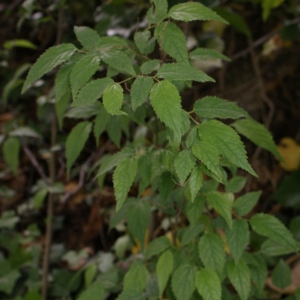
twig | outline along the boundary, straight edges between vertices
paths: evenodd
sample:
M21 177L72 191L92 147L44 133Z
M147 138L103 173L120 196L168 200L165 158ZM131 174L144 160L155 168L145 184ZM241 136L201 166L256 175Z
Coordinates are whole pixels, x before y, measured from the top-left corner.
M44 252L42 266L42 297L47 300L48 284L49 260L52 240L53 228L53 215L54 197L55 197L53 193L49 193L47 205L47 215ZM63 25L63 8L60 8L58 12L58 21L56 39L55 45L59 45L62 39ZM49 162L49 166L50 184L53 185L55 181L56 169L56 163L55 158L56 156L53 150ZM57 133L57 121L56 116L55 109L53 109L53 116L51 126L51 148L53 149L56 143Z
M49 180L49 179L44 172L44 171L38 162L36 158L29 148L26 145L22 144L22 148L24 152L25 152L32 164L34 166L36 170L39 174L42 179L48 184L50 183Z

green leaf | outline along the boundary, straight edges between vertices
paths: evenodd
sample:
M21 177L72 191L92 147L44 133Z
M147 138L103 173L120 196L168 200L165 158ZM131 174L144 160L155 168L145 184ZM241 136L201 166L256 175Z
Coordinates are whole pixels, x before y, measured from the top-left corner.
M112 83L106 88L103 94L103 104L106 110L112 115L126 114L124 112L120 111L120 109L122 105L124 96L123 94L123 90L122 86L116 83Z
M121 207L126 198L130 188L134 181L137 171L138 163L138 159L133 157L125 157L118 165L114 172L113 176L113 180L117 205L116 210L118 211Z
M168 238L164 236L160 236L152 241L150 243L146 249L145 252L145 258L148 259L155 255L157 255L169 248L171 247L171 243L169 239Z
M142 64L141 67L141 71L142 73L147 75L151 73L158 68L160 64L160 60L156 59L148 61L147 61Z
M260 213L253 216L250 221L251 226L254 231L260 235L265 236L274 241L286 247L287 251L297 251L298 249L296 242L292 236L292 235L288 229L276 218L274 216Z
M127 220L129 229L133 236L137 238L143 250L144 244L146 231L149 226L151 212L151 208L149 204L149 203L144 200L137 200L130 203L130 204L127 215Z
M60 98L59 102L55 102L55 107L56 115L58 123L59 129L61 130L63 125L63 121L65 114L65 112L68 106L71 99L71 94L70 87L69 87L65 90L65 94L63 94Z
M209 143L224 157L231 163L245 170L256 177L257 175L248 162L246 152L242 143L237 133L233 129L226 125L216 120L210 120L203 123L198 126L199 138Z
M193 202L197 194L202 186L203 182L203 174L202 169L198 166L196 166L193 170L191 174L188 182L188 186L190 191L191 198L191 202Z
M165 288L173 269L174 261L173 255L171 251L167 250L160 256L156 265L156 270L157 278L159 289L159 296L161 297L163 293Z
M216 191L214 191L207 194L207 199L210 204L225 220L229 227L230 229L232 226L232 219L231 212L232 204L228 197L226 195Z
M227 265L227 271L229 279L232 284L236 290L241 300L247 300L250 292L250 273L249 269L247 265L243 260L238 260L240 261L236 264L232 261L230 261Z
M274 241L269 239L268 239L262 243L260 251L267 256L280 256L290 254L296 251L290 249L285 246ZM299 250L299 245L298 247L298 252Z
M236 213L240 216L244 216L248 214L254 207L258 201L261 194L261 191L257 191L255 192L251 192L243 195L237 199L236 200L233 205L233 207Z
M133 264L130 268L128 272L126 274L124 278L124 291L135 291L141 294L145 287L147 278L148 272L146 268L143 264Z
M107 155L102 158L100 162L101 162L100 168L96 176L96 177L100 176L104 174L116 166L119 165L122 160L133 155L135 153L133 148L128 147L124 147L122 150L111 156Z
M60 102L61 98L64 97L67 91L70 90L70 74L72 69L74 65L72 64L65 64L67 65L63 65L59 70L56 76L55 83L55 93L56 103Z
M168 8L168 4L167 0L151 0L149 1L155 5L155 9L153 6L147 11L147 13L146 17L150 24L151 23L157 23L163 19L164 19L167 14Z
M98 80L93 80L86 84L80 91L76 98L74 99L73 106L78 106L90 104L97 101L100 97L101 98L105 90L108 86L113 84L113 80L111 78L107 77L106 78L96 79Z
M97 275L98 267L97 263L92 263L94 264L89 265L84 272L84 278L85 286L88 287L91 285L96 275Z
M130 59L125 53L118 50L110 50L106 52L105 53L101 52L100 57L106 63L110 66L121 72L134 76L136 75L136 73L133 68L133 65Z
M160 44L162 49L169 55L177 61L182 62L188 64L188 55L186 43L186 39L183 33L179 27L173 23L169 22L168 24L164 22L157 26L155 30L155 35L157 36L159 44Z
M190 52L189 57L191 59L206 60L217 59L221 59L226 61L230 61L230 59L226 56L219 52L215 50L206 48L197 48Z
M221 300L221 285L219 277L213 269L205 268L204 268L197 272L196 277L196 282L195 280L196 287L199 293L203 298L205 300Z
M267 150L274 154L275 156L280 158L281 157L273 140L272 136L268 130L261 124L253 120L247 119L243 120L239 120L233 123L232 126L242 135L246 137L255 144L262 148Z
M18 170L19 161L20 145L21 147L19 138L15 137L9 137L4 141L3 146L3 155L5 160L16 176L17 176Z
M119 115L115 116L111 116L107 124L107 131L109 139L119 148L120 148L121 139L122 131L122 125L121 120Z
M202 196L197 196L194 202L189 201L187 204L186 209L186 215L190 224L192 225L199 224L200 219L201 221L201 216L204 209L205 202L205 198Z
M91 131L92 125L90 122L84 121L79 123L72 129L72 130L68 136L66 142L66 147L67 169L67 173L69 177L71 167L79 155L83 148L88 138Z
M181 244L183 246L184 246L188 244L192 241L203 231L204 227L204 225L202 224L197 224L195 225L187 226L182 235Z
M92 55L87 55L83 57L76 63L71 72L70 77L71 88L73 97L75 99L81 87L92 77L99 67L100 63L100 59L96 56L91 54Z
M219 156L218 152L213 146L213 145L205 141L199 141L198 138L194 144L193 143L192 150L193 154L213 173L216 175L220 182L222 179L222 174L221 170L219 166Z
M249 117L248 113L234 103L220 98L211 96L208 96L196 101L194 105L194 112L202 118L215 119L213 118L230 119L236 119L244 117Z
M95 103L90 103L82 106L74 107L73 107L66 112L65 117L79 119L87 119L93 116L98 114L98 113L102 107L102 104L99 102L93 102Z
M58 46L51 47L42 54L31 68L23 85L22 92L23 94L29 86L31 84L50 71L57 66L65 62L70 59L70 58L74 53L77 49L73 44L62 44Z
M289 266L288 266L281 258L277 263L273 271L272 276L272 283L276 286L281 289L283 289L289 286L292 282L291 270Z
M79 300L104 300L105 298L105 290L102 282L98 280L92 284L85 290L81 293L78 299Z
M169 80L180 81L180 80L185 81L192 81L205 82L210 81L214 82L215 80L204 73L204 72L184 63L169 63L167 64L163 64L157 73L157 77L162 78Z
M119 295L116 299L117 300L142 300L146 299L141 295L141 293L135 291L127 290L129 291L124 291L120 294Z
M88 27L82 26L75 26L74 29L75 34L77 39L85 49L90 50L95 48L100 45L101 40L100 37L96 31Z
M34 195L33 201L33 205L35 209L40 209L43 204L45 199L48 192L47 189L43 189L39 191Z
M180 127L181 119L181 105L180 103L181 99L177 89L171 82L166 80L155 83L150 92L150 100L155 112L160 120L166 124L169 128L178 133L181 134L181 125Z
M210 9L199 3L193 2L187 2L189 3L184 3L175 5L171 8L168 14L168 16L176 20L185 21L185 22L192 21L196 20L207 21L213 20L222 22L228 24L228 22L219 16L213 11Z
M150 77L137 77L133 83L131 87L131 93L130 91L132 109L135 111L138 107L142 105L147 99L150 91L153 85L153 79Z
M230 230L226 230L226 236L227 244L233 257L236 264L237 264L245 249L249 242L249 231L248 224L245 220L241 219L237 219L233 220L232 228Z
M204 234L200 239L198 245L198 252L201 260L205 267L208 268L215 270L219 275L222 274L225 262L225 255L224 244L220 236L216 234L212 233L207 233L209 234Z
M14 269L13 270L9 270L5 275L0 277L0 291L1 291L7 294L11 294L18 279L21 275L19 271L20 270ZM2 268L2 265L1 266Z
M146 54L153 52L155 45L155 39L150 39L151 35L151 32L148 30L144 30L146 31L140 31L135 33L134 37L134 41L137 47L141 53Z
M177 300L189 300L193 293L195 289L195 284L196 270L197 270L196 266L193 266L189 264L183 264L175 270L172 276L172 280L171 283L173 292Z
M182 184L185 182L188 176L194 167L196 163L196 161L194 155L188 150L184 150L180 152L176 158L174 163L175 169L179 179L179 183Z
M251 279L258 290L262 291L264 288L268 275L268 271L266 262L262 255L258 254L251 254L252 258L252 262L248 264L250 270L251 278Z
M98 114L95 119L94 129L94 133L96 141L97 146L98 144L100 135L102 134L110 118L110 116L104 107L102 106L99 113Z
M228 181L225 186L225 189L227 193L235 193L239 192L243 189L245 185L247 180L246 177L239 176L235 176Z

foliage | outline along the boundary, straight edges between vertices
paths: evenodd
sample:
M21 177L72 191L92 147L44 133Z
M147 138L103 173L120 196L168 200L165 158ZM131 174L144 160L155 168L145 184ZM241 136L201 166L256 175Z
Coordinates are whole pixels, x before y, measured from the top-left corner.
M241 194L246 182L245 173L258 176L249 163L241 135L280 158L272 137L265 127L252 119L246 111L234 103L215 96L209 96L195 100L191 112L183 108L182 93L190 89L194 83L214 82L212 78L192 64L193 59L204 60L211 58L229 60L226 56L213 50L199 47L191 51L186 47L186 38L179 22L202 21L214 21L228 23L220 14L197 2L186 2L169 6L167 0L151 0L151 6L146 13L146 25L135 32L132 39L99 35L96 30L85 26L74 26L74 33L77 40L48 48L31 67L23 84L22 93L31 93L37 80L58 68L54 87L49 93L55 100L55 111L61 129L67 118L78 120L59 146L65 148L66 166L63 171L66 177L77 176L80 157L90 140L91 132L96 137L96 146L104 147L99 138L106 133L118 151L101 157L89 171L92 184L103 186L103 180L112 180L117 209L110 218L110 229L126 225L126 234L118 239L114 246L115 253L108 257L102 253L89 260L87 252L72 253L63 257L70 267L81 259L89 262L75 272L57 267L52 270L53 283L49 290L50 297L85 299L172 299L178 300L199 299L209 300L232 299L237 295L243 300L265 297L264 285L271 257L290 254L299 251L299 244L283 223L272 215L252 212L261 194L260 190ZM39 294L38 267L31 262L40 258L41 249L33 245L41 235L37 227L29 227L26 240L13 230L18 218L11 212L6 212L0 218L0 292L11 299L19 299L22 292L26 299L42 299ZM27 127L8 128L3 139L2 151L4 159L13 172L17 175L20 152L29 143L36 146L42 138L36 131ZM34 207L41 208L47 194L61 194L63 182L51 183L41 178L32 191ZM273 284L282 289L290 284L290 267L282 260L277 260L272 277ZM156 215L165 221L168 232L160 236L155 235L150 225ZM264 20L272 9L281 4L278 0L276 4L264 5ZM258 247L250 247L251 239L258 236ZM127 258L127 251L136 246L136 253ZM24 291L17 291L20 280ZM50 156L57 150L49 149ZM273 249L273 253L265 250L269 247ZM120 265L112 263L117 258ZM281 273L286 274L285 278L280 278Z

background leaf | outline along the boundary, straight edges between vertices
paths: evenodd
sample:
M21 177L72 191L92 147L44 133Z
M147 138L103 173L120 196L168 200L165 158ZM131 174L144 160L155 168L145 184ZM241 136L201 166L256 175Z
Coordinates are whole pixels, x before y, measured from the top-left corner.
M167 251L166 251L160 256L156 265L156 271L159 289L159 294L161 298L168 281L173 269L174 261L173 255L171 251L169 250Z
M276 286L281 289L283 289L289 286L292 282L292 276L290 267L281 259L277 262L277 263L273 271L272 276L272 283Z
M9 137L4 141L2 151L3 149L3 155L5 160L16 176L18 173L19 158L20 148L20 142L19 138L15 137Z
M146 283L148 272L146 268L143 264L139 264L137 263L131 266L129 270L126 274L124 278L124 291L134 291L140 293L144 290Z
M79 123L74 127L70 133L67 138L66 145L67 170L67 173L69 177L71 167L79 155L83 148L88 138L91 131L92 125L90 122L84 121Z
M88 27L82 26L75 26L74 29L75 34L77 39L85 49L90 50L100 45L100 37L96 31Z
M57 66L67 61L73 55L77 48L72 44L62 44L60 45L51 47L42 54L36 62L31 68L23 85L22 92L23 94L31 83L35 82L38 79L53 69Z
M242 197L237 198L235 202L233 203L233 207L236 213L240 216L244 216L248 214L254 207L258 201L261 194L261 191L258 191L254 192L250 192L241 196Z

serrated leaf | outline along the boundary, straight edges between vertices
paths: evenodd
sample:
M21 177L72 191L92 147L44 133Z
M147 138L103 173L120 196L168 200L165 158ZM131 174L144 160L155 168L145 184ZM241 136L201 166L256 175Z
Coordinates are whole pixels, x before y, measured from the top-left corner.
M118 50L110 50L106 52L105 53L101 52L100 57L106 63L110 66L121 72L134 76L136 75L136 72L134 71L132 63L130 59L125 53Z
M192 241L203 231L204 227L204 225L202 224L197 224L195 225L187 226L182 235L181 244L183 246L184 246L188 244Z
M262 243L260 251L267 256L281 256L289 254L295 252L295 251L290 249L279 243L269 239L268 239ZM298 247L298 252L299 250L299 245Z
M225 186L225 189L227 193L235 193L239 192L243 189L245 185L247 180L246 177L239 176L235 176L228 181Z
M16 176L18 172L19 159L20 147L20 145L21 147L19 138L10 136L12 137L8 137L4 142L2 147L3 153L4 158L7 163L14 173Z
M249 269L247 265L243 260L238 260L240 261L236 264L232 261L230 261L227 265L227 271L229 279L232 284L236 290L241 300L247 300L250 292L250 273Z
M97 146L98 145L100 136L103 132L110 118L110 116L104 107L102 106L99 113L98 114L95 119L94 129L94 133L96 141Z
M78 300L104 300L105 298L105 290L104 286L102 282L98 280L92 284L80 294Z
M91 54L92 55L87 55L81 58L75 65L72 69L70 76L70 80L72 93L74 99L75 99L81 87L92 77L99 67L100 63L100 59L96 56Z
M104 174L116 166L119 165L122 160L133 155L135 153L133 148L128 147L124 147L122 150L113 155L109 156L107 155L102 158L100 162L101 162L99 170L96 176L96 177L100 176Z
M183 264L175 270L172 276L172 280L171 283L173 292L177 300L189 300L193 293L195 289L195 282L196 270L197 270L196 266L193 266L189 264Z
M235 263L238 263L239 260L242 255L244 250L248 244L249 242L249 231L248 224L245 220L241 219L236 219L234 220L233 221L232 227L230 230L226 230L226 236L227 244L234 259Z
M119 295L116 299L117 300L144 300L143 294L142 296L141 293L134 291L130 291L129 289L128 291L124 291L120 294Z
M228 24L228 22L222 18L213 11L210 9L199 3L193 2L187 2L189 3L184 3L175 5L171 8L168 14L168 16L172 18L173 19L187 22L196 20L207 21L213 20L222 22Z
M215 191L214 191L207 194L207 199L210 204L215 210L217 212L224 218L230 229L232 226L232 219L231 212L232 206L231 202L226 195Z
M155 112L160 120L166 124L169 128L178 133L181 134L181 125L180 127L181 119L181 106L180 102L181 102L180 96L175 86L170 82L165 80L157 83L153 86L150 92L150 100Z
M146 268L143 264L135 264L131 266L129 270L126 274L124 278L124 291L135 291L141 294L145 287L147 278L148 272Z
M204 72L184 63L169 63L167 64L163 64L159 70L158 69L157 76L159 78L163 78L168 80L181 81L179 80L186 81L190 81L205 82L209 81L214 82L215 80L204 73Z
M275 267L272 274L272 283L276 286L281 289L283 289L289 286L292 282L291 270L289 266L281 259L280 259L275 266Z
M82 26L75 26L74 29L75 34L77 39L85 49L90 50L99 46L100 42L100 37L96 31L88 27Z
M144 30L146 31L140 31L135 33L134 38L135 43L140 52L144 54L148 54L152 52L153 52L155 45L155 39L150 39L151 37L151 32L148 30Z
M58 103L61 99L65 95L68 90L70 90L70 74L72 69L74 65L72 64L68 64L62 66L57 73L57 75L55 81L55 93L56 103Z
M156 270L157 278L159 289L159 296L161 297L163 293L170 276L173 269L174 261L173 255L171 251L167 250L160 256L156 265Z
M183 33L179 27L173 23L169 22L168 24L164 22L157 26L155 30L156 35L159 43L164 51L178 62L180 62L188 64L188 55L186 43L186 39Z
M142 64L141 67L141 71L142 73L147 75L151 73L158 68L160 64L160 60L156 59L148 61L147 61Z
M71 93L70 88L69 86L66 90L64 95L60 96L60 98L59 102L55 102L55 108L58 125L59 129L61 130L63 125L63 121L65 114L65 112L68 106L71 99Z
M239 120L233 123L232 126L236 129L238 133L246 137L255 144L260 147L269 151L279 158L281 157L273 140L272 136L268 130L261 124L253 120L247 119L243 120Z
M236 200L233 205L233 207L236 213L240 216L244 216L250 212L254 207L258 201L261 194L261 191L257 191L255 192L251 192L243 195L237 199Z
M157 255L164 251L170 247L171 247L171 243L169 239L168 238L164 236L160 236L152 241L150 243L146 249L145 252L145 258L148 259L155 255Z
M127 220L129 229L135 238L137 238L142 248L144 248L144 243L146 231L149 225L150 218L151 212L151 208L148 202L144 200L137 200L130 203L130 204L127 215Z
M34 82L57 66L67 61L74 53L78 49L72 44L62 44L60 45L51 47L44 52L38 59L34 65L31 68L23 85L22 92L20 93L24 93L27 88Z
M72 129L72 130L68 136L66 142L66 147L67 169L67 173L69 177L71 167L79 155L83 148L88 138L91 131L92 125L90 122L84 121L79 123Z
M119 115L115 116L111 116L107 124L107 133L110 140L119 148L120 148L121 139L122 131L122 125L121 120Z
M251 226L254 231L260 235L265 236L274 241L286 247L287 251L297 251L298 249L297 244L289 230L276 218L274 216L262 213L260 213L253 216L250 221Z
M65 117L79 119L88 119L93 116L98 114L98 113L102 107L102 104L99 102L93 102L95 103L91 103L84 105L80 106L71 108L66 112Z
M174 164L177 175L179 179L179 183L182 184L183 184L194 167L196 163L196 160L194 155L188 150L184 150L180 152L176 158Z
M197 194L202 186L203 182L203 174L202 169L198 166L196 166L191 173L188 183L189 188L191 196L191 202L193 202Z
M243 144L240 139L238 135L233 129L226 125L216 120L210 120L203 123L198 126L198 131L200 138L215 147L218 152L223 156L231 163L245 170L256 177L257 175L248 162L246 152Z
M219 166L219 154L217 150L213 147L213 145L205 141L199 141L199 139L197 139L194 143L192 147L192 151L195 156L213 173L216 175L220 182L222 179L222 174L221 170Z
M230 61L230 59L226 56L219 52L215 50L206 48L197 48L192 51L191 51L189 55L190 59L208 60L215 59L221 59L226 61Z
M194 112L202 118L215 119L213 118L230 119L236 119L244 117L250 118L247 112L238 106L234 103L220 98L211 96L208 96L196 101L194 105Z
M74 100L73 102L73 106L78 106L90 104L95 102L100 98L101 98L105 90L108 86L113 84L113 80L111 78L107 77L106 78L96 79L98 80L93 80L88 83L82 88L77 96Z
M113 180L117 204L116 208L117 212L120 209L126 198L130 188L134 181L137 171L138 163L138 159L133 157L125 157L118 165L114 172L113 176Z
M168 8L168 4L167 0L150 0L150 2L154 4L155 7L152 6L147 12L147 13L146 17L150 24L151 23L157 23L163 19L164 19L167 14Z
M205 268L204 268L197 272L196 277L196 282L195 280L196 287L199 293L203 298L205 300L221 300L221 285L219 277L213 269Z
M266 280L268 276L268 270L266 262L263 256L259 254L252 254L252 257L253 263L248 264L250 270L251 278L251 279L258 290L262 291L264 288Z
M132 109L135 111L138 107L142 105L147 99L150 91L153 85L153 79L150 77L137 77L133 83L131 87L131 93L130 91Z
M223 241L219 235L213 233L209 233L204 235L200 238L198 245L198 252L201 260L205 267L208 268L215 270L219 275L222 274L225 262L225 253Z
M205 202L205 198L202 196L197 196L194 202L189 201L187 204L186 208L186 212L185 212L189 222L192 225L199 224L199 222L201 218L202 213L204 209Z
M116 83L112 83L106 88L103 94L103 104L106 110L112 115L115 115L124 114L126 113L120 111L120 109L122 105L124 96L123 94L123 90L122 86Z

